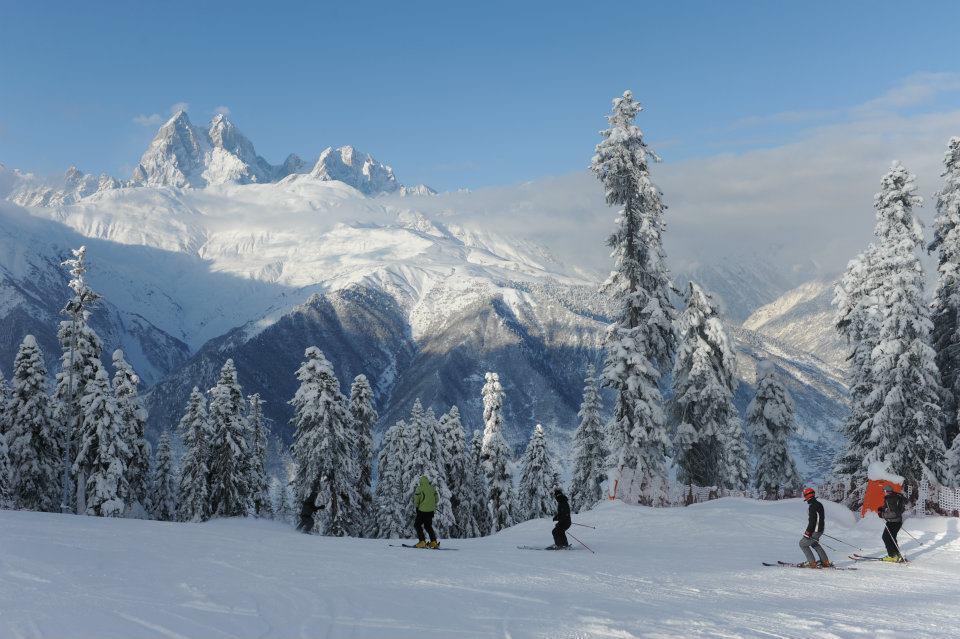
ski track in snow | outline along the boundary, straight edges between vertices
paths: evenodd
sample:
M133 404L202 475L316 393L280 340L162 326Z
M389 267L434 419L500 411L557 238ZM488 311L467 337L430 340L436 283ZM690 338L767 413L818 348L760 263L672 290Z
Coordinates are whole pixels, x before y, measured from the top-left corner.
M607 503L574 519L599 527L572 531L598 553L524 552L516 545L548 545L552 521L531 521L486 539L451 541L461 552L441 553L390 548L387 540L338 539L302 535L277 522L233 519L195 525L0 511L0 637L217 638L221 637L398 638L541 638L545 639L735 637L781 638L952 637L960 623L960 520L943 518L909 520L905 528L926 544L921 548L904 533L900 542L912 562L904 566L862 561L856 571L779 570L763 567L760 561L801 560L798 542L806 521L806 506L798 500L772 502L726 499L686 508L650 509ZM874 517L860 522L838 505L828 504L828 532L873 552L881 548L882 523ZM846 546L828 539L833 560L848 564Z

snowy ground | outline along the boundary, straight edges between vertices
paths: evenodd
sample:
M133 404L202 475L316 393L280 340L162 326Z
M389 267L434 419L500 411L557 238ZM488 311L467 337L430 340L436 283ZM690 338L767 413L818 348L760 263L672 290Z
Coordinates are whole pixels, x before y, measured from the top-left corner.
M806 506L798 500L772 503L727 499L686 508L652 510L610 503L574 519L598 526L596 531L576 527L571 531L596 551L544 552L517 550L516 544L549 544L550 521L528 522L488 539L445 541L456 553L389 548L386 541L310 537L268 521L224 520L195 525L0 511L0 637L197 637L423 638L536 637L563 639L607 637L956 637L960 631L960 520L935 518L909 521L906 528L926 544L922 548L902 534L911 565L859 564L856 572L763 568L760 560L801 559L797 543L806 521ZM876 552L882 524L875 518L856 523L850 513L828 503L828 532Z

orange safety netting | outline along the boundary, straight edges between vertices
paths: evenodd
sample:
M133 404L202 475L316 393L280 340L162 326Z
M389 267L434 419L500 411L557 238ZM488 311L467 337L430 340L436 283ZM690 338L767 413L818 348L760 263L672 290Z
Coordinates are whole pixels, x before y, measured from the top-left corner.
M888 485L892 487L895 492L902 492L902 485L883 479L869 480L867 486L861 511L861 517L864 517L868 511L876 512L884 503L884 487Z

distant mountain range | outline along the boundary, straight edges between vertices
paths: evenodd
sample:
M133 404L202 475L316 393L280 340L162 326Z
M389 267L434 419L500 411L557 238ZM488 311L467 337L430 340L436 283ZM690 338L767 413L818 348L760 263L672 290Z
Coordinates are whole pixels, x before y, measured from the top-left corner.
M428 196L429 187L400 185L391 168L348 146L324 150L312 164L292 155L279 165L268 164L225 116L215 116L207 128L195 127L181 111L162 126L127 181L70 170L61 183L47 185L32 175L0 167L0 259L0 369L8 376L16 348L24 333L36 334L52 372L57 366L56 324L68 291L60 263L78 244L88 244L91 283L105 298L93 321L109 349L122 346L149 388L151 434L176 424L192 386L209 388L225 358L234 358L246 393L261 392L275 432L288 439L295 370L307 345L324 349L346 390L353 376L364 372L374 384L382 427L405 415L416 397L439 411L457 403L469 428L481 427L480 387L486 370L498 371L506 391L507 437L519 450L535 424L541 422L564 450L574 426L587 364L600 364L609 303L598 291L598 276L563 262L537 244L500 234L482 223L458 224L417 211L417 197L400 200L380 195ZM836 428L843 416L842 349L829 331L827 282L805 282L806 274L780 269L775 261L753 255L732 257L676 273L678 283L694 278L719 298L740 358L739 408L749 402L756 361L768 357L781 369L796 400L802 430L793 444L808 478L821 476L841 440Z

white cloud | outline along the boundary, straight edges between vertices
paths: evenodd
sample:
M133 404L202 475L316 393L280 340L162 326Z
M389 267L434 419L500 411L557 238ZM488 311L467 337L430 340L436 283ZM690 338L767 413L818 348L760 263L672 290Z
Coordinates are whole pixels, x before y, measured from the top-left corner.
M138 115L133 118L133 122L141 126L156 126L163 123L164 119L159 113L154 113L149 115L141 114Z
M182 101L174 103L170 108L169 111L171 115L176 113L180 111L189 111L189 103Z
M230 115L231 111L229 107L220 105L222 106L218 106L214 109L214 113L226 116Z
M895 110L928 104L942 94L960 91L960 74L944 72L938 73L925 72L912 75L884 94L858 107L863 112L881 110L886 111Z

